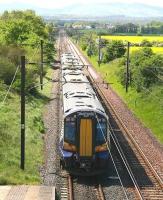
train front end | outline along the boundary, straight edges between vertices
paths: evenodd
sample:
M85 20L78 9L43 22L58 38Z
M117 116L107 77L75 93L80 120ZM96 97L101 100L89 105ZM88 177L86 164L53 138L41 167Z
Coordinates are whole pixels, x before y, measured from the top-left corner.
M108 163L109 155L109 151L108 151L110 147L107 123L107 117L98 113L85 111L83 112L80 111L65 117L64 122L64 133L62 139L60 143L61 157L61 165L70 172L74 174L85 175L92 175L101 173L105 171L107 167Z

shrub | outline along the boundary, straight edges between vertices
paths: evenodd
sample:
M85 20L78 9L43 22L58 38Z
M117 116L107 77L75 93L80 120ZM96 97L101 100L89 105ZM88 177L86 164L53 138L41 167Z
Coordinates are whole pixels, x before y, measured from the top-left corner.
M0 58L0 78L5 84L10 85L11 82L13 78L16 68L17 67L8 60L9 59L4 58Z
M36 69L32 67L30 68L26 68L26 76L25 89L26 93L35 94L36 92L37 87L34 86L38 85L37 80L38 74L36 73ZM19 73L17 78L13 85L13 88L19 93L20 93L21 87L21 80L20 73Z
M159 83L160 79L159 80L159 76L161 73L161 68L163 65L163 56L154 54L150 48L144 48L141 50L136 51L131 55L130 64L130 70L131 82L131 86L136 88L137 92L141 92L143 90L151 87L155 84ZM125 72L126 74L126 69L124 65L125 63L122 62L121 66L119 69L118 74L117 74L122 85L125 85L126 79Z
M126 51L125 47L122 41L114 40L115 41L110 41L107 45L105 51L104 49L104 53L103 62L106 63L115 59L118 58L122 57L125 53Z
M147 47L152 47L152 43L149 41L145 39L141 41L143 42L140 43L140 46Z

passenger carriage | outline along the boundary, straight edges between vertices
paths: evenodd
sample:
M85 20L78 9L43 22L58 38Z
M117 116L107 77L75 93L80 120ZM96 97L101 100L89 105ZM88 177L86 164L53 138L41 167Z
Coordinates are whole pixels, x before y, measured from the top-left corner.
M108 163L109 153L108 148L110 148L109 136L108 132L108 118L103 107L102 106L86 76L84 74L81 69L74 71L74 66L70 66L70 67L64 70L64 67L67 63L64 61L62 72L62 95L63 109L62 130L59 147L60 149L61 165L72 173L74 174L87 175L92 175L97 174L103 172L106 168ZM63 59L66 60L66 55L64 55ZM67 56L70 57L70 55Z

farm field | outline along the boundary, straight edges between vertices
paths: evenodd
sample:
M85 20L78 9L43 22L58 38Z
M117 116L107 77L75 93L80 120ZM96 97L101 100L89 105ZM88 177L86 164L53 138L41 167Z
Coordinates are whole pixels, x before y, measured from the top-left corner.
M163 54L163 47L151 47L152 51L155 53L159 54ZM131 47L130 50L131 48L131 52L133 52L137 50L139 50L143 47Z
M163 36L117 36L109 35L107 36L102 36L103 39L112 40L118 40L127 41L135 43L139 43L143 41L143 40L147 40L151 42L153 41L162 42L163 42Z

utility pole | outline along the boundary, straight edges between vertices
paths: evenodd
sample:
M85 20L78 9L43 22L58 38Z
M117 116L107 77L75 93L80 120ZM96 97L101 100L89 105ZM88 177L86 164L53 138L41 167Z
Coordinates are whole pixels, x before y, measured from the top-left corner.
M21 56L21 160L20 167L23 171L25 167L25 56Z
M78 30L76 28L76 45L78 41Z
M128 92L129 78L129 65L130 57L129 59L130 53L130 42L128 42L127 47L127 56L126 69L126 94Z
M90 53L90 58L92 55L92 32L90 35L89 41Z
M41 57L40 70L40 80L41 90L43 90L43 40L41 40L41 45L40 43L41 47Z
M99 35L99 39L98 48L98 65L100 68L101 60L101 35Z

